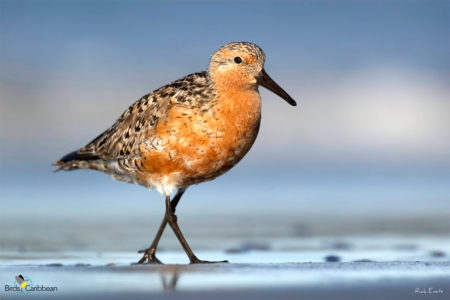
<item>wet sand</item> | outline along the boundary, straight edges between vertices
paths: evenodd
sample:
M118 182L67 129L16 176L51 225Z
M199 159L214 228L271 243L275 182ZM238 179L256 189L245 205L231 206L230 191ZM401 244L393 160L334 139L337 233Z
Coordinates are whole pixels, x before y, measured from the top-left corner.
M186 219L183 224L190 242L199 258L209 260L229 260L230 264L190 265L172 233L165 235L157 254L166 265L132 265L141 257L135 250L146 247L152 235L151 229L157 228L159 219L155 218L154 224L143 224L124 220L70 221L55 223L32 220L20 223L16 220L2 221L0 247L0 299L25 297L19 293L4 290L4 285L14 286L15 276L21 274L32 280L33 286L57 286L57 292L30 292L27 297L43 299L256 299L434 299L448 299L450 291L450 239L447 220L435 218L421 222L414 220L404 224L399 221L371 223L367 218L358 222L340 224L339 219L319 218L307 221L294 215L291 219L273 218L218 219L210 223L206 220ZM420 232L414 224L420 224L425 229Z
M240 253L232 253L200 251L198 256L206 259L227 258L232 262L227 264L190 265L181 263L186 260L182 252L162 252L160 256L162 260L180 262L180 264L156 265L133 265L136 253L58 253L36 253L21 256L16 253L2 254L0 261L1 265L0 280L2 285L7 284L14 285L14 275L22 274L33 280L33 285L55 286L59 289L55 292L31 292L27 295L43 299L51 298L60 299L232 299L296 299L305 297L309 299L331 298L336 299L447 299L450 291L450 263L447 256L434 255L422 256L422 261L414 261L424 253L415 250L399 249L382 254L392 261L371 261L372 252L341 250L332 251L341 262L325 262L329 257L330 250L307 252L248 251ZM4 291L2 286L0 299L23 297L20 293ZM295 262L301 259L312 262ZM404 261L396 260L403 257Z

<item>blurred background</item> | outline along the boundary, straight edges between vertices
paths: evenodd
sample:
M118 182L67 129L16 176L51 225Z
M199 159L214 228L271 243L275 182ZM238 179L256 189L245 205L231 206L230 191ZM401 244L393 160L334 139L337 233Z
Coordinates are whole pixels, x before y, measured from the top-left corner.
M266 70L300 105L294 108L262 88L263 107L261 131L254 147L236 167L215 181L189 188L177 210L181 226L194 249L231 247L237 243L282 239L301 240L313 236L380 235L448 235L450 228L450 84L450 10L448 1L194 1L187 2L139 1L14 1L0 0L0 250L134 250L148 246L164 214L164 198L155 191L115 181L99 172L81 171L54 174L51 163L67 153L83 146L112 124L131 103L150 91L190 73L206 70L210 55L223 44L232 41L247 41L259 44L266 53ZM163 236L163 248L180 249L173 234ZM210 243L213 237L225 243Z

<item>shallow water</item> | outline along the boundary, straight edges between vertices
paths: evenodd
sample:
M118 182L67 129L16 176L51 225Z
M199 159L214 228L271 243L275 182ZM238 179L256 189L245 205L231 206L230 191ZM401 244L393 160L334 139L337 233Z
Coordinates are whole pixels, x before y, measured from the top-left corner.
M446 299L450 290L450 239L442 237L415 237L415 239L400 237L380 238L347 237L342 239L316 238L305 239L303 246L310 249L296 250L273 250L272 248L289 248L289 240L276 240L271 248L251 249L249 244L223 251L197 250L198 258L210 260L229 259L229 264L189 265L185 254L179 251L159 251L158 256L162 261L172 263L165 265L132 265L140 256L134 252L61 251L57 252L29 252L5 251L0 254L0 284L14 285L14 275L22 274L33 280L33 285L56 286L57 292L29 292L34 297L66 299L103 297L107 299L160 297L171 299L233 299L244 297L250 299L291 299L303 296L311 298L320 296L347 299L360 299L362 294L371 296L405 299L425 296L421 292L426 291L428 299ZM2 285L0 299L22 296L14 291L5 292ZM383 291L385 294L371 293L376 290ZM326 262L331 258L338 262ZM439 249L435 249L438 241Z
M283 215L244 215L222 216L204 215L197 217L186 213L180 220L184 233L198 257L207 260L229 260L230 264L190 265L173 233L166 230L156 256L168 265L132 265L141 257L135 250L147 247L160 221L160 215L152 217L130 218L125 216L105 218L90 218L81 216L44 218L39 215L29 218L0 220L0 299L22 297L19 293L3 290L6 284L13 286L17 275L21 274L32 280L33 285L56 286L58 292L31 292L26 296L61 299L88 299L93 298L114 299L147 298L164 299L319 299L424 299L446 299L450 290L450 240L448 219L423 216L419 219L410 217L406 219L356 216L344 220L341 216ZM443 294L423 294L430 288L442 289Z

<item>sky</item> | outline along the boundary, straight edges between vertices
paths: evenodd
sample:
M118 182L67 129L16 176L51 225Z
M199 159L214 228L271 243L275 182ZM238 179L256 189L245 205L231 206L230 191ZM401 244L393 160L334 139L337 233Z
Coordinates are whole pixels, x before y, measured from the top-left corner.
M187 210L234 211L238 206L253 210L307 213L349 213L349 207L360 213L410 214L450 212L450 145L448 113L450 109L450 3L446 1L116 1L2 1L0 5L0 145L0 186L3 217L23 215L22 207L28 207L28 213L72 215L79 213L106 216L123 212L133 214L137 208L150 204L163 207L162 197L155 192L113 181L105 175L90 171L52 174L51 163L67 153L83 146L105 129L133 102L150 91L190 73L206 70L211 53L229 41L249 41L260 45L267 55L265 70L300 104L294 108L266 90L261 89L263 107L261 131L255 145L240 164L216 181L191 188L182 207Z

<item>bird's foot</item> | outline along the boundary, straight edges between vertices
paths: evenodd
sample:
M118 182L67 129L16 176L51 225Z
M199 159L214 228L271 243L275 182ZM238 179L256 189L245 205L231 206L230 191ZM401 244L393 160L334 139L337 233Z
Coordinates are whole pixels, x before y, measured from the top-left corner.
M229 261L228 260L218 261L211 261L201 260L197 258L193 258L195 259L191 259L190 264L206 264L223 263L229 263Z
M143 263L152 264L163 264L156 256L154 252L156 252L151 250L153 249L145 249L143 250L139 250L138 253L144 253L143 257L136 263L139 264L145 264Z

